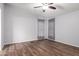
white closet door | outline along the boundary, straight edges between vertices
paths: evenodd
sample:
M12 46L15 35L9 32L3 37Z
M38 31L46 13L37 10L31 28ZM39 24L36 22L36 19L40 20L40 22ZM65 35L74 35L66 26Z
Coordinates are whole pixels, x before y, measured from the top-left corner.
M44 20L38 20L38 39L44 39Z
M48 22L48 38L51 39L55 39L55 21L54 20L56 19L50 19Z

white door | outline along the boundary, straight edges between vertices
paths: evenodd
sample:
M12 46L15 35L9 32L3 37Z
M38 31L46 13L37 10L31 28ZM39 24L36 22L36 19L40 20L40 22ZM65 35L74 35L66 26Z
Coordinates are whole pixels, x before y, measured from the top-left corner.
M38 39L44 39L44 23L45 21L41 19L39 19L38 22Z
M51 39L55 39L55 19L52 19L48 20L48 38Z

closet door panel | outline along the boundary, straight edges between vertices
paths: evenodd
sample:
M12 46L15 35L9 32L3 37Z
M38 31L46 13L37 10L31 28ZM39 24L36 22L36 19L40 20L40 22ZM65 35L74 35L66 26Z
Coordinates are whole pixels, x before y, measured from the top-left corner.
M55 39L55 23L54 19L50 19L48 22L48 38L51 39Z
M44 39L44 20L38 20L38 39Z

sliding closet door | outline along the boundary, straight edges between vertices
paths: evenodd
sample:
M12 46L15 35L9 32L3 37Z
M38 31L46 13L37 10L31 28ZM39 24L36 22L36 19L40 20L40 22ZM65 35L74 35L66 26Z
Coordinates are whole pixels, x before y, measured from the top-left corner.
M41 19L39 19L38 22L38 39L44 39L44 25L45 21Z
M51 39L55 39L55 19L52 19L48 20L48 38Z

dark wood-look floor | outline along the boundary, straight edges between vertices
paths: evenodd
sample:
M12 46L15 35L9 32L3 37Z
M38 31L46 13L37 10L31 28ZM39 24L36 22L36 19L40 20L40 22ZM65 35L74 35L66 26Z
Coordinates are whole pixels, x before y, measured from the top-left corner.
M8 56L79 56L79 48L74 47L60 43L54 41L46 40L39 40L35 41L27 42L12 44L8 45L5 46L3 50L1 55Z

